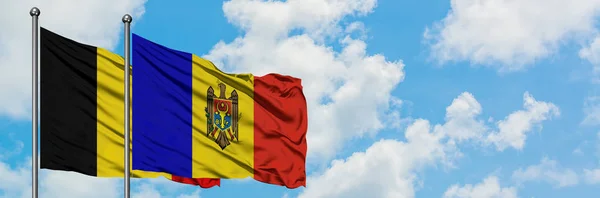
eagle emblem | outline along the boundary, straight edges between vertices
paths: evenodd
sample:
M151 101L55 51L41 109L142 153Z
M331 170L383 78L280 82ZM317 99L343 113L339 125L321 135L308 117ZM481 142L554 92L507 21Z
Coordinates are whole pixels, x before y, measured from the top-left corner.
M221 94L217 97L214 93L214 89L210 85L207 91L207 106L205 109L207 120L207 136L213 139L223 151L232 141L239 141L238 128L238 122L241 117L241 113L238 112L238 95L235 89L232 91L229 98L226 97L226 85L219 82L218 86Z

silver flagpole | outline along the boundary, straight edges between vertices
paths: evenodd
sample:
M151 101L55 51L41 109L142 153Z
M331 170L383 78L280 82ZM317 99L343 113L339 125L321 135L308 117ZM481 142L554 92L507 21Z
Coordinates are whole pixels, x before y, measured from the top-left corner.
M32 18L32 198L38 198L38 137L38 84L38 33L39 29L38 18L40 14L40 10L36 7L32 7L30 11L30 15Z
M130 112L129 104L130 96L130 74L129 70L130 66L130 29L132 18L129 14L125 14L122 19L122 21L124 24L124 55L125 59L124 66L124 103L125 111L124 116L125 124L124 136L125 138L124 143L125 147L124 151L125 155L124 160L124 198L130 198L130 134L130 122L129 118Z

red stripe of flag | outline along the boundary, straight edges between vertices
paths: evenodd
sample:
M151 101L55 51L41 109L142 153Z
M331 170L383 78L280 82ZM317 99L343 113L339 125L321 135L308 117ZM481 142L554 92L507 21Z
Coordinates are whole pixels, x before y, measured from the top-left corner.
M202 188L210 188L216 186L220 186L220 179L204 178L198 178L198 179L182 177L173 175L172 176L171 180L177 182L187 184L200 186Z
M261 77L255 77L254 94L254 179L266 183L285 186L289 188L296 188L302 186L306 187L306 177L305 166L307 147L306 135L308 122L307 117L307 107L306 100L303 94L301 80L290 76L285 76L277 74L269 74Z

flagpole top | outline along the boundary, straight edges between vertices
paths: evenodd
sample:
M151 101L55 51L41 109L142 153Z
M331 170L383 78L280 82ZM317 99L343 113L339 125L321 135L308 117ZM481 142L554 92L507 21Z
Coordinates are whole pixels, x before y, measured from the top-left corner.
M38 16L40 15L40 11L37 7L33 7L32 9L31 7L30 14L33 18L33 16Z
M131 23L132 19L132 18L129 14L125 14L122 19L123 23Z

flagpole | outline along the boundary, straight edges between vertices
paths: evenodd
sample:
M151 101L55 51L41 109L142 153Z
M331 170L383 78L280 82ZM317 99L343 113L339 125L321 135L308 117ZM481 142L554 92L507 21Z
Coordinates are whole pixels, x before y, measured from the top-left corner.
M38 198L38 137L38 99L38 43L39 19L40 11L37 7L33 7L30 11L30 15L32 18L32 198Z
M131 35L130 28L132 18L129 14L125 14L122 19L122 21L124 24L124 55L125 59L124 66L124 105L125 110L124 117L125 122L124 131L124 136L125 138L124 143L125 147L124 152L125 153L124 160L124 198L130 198L130 118L130 110L129 106L130 96L130 77L130 33Z

